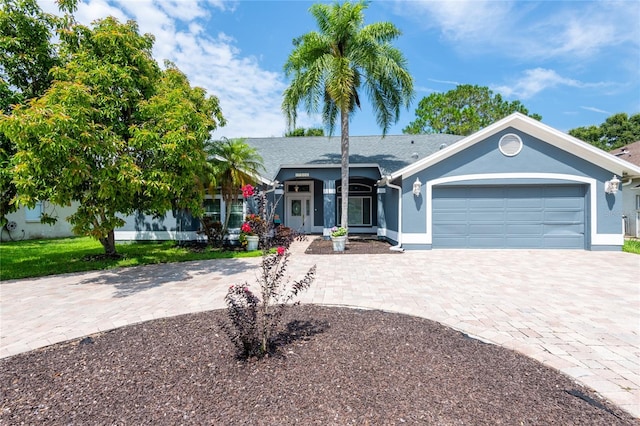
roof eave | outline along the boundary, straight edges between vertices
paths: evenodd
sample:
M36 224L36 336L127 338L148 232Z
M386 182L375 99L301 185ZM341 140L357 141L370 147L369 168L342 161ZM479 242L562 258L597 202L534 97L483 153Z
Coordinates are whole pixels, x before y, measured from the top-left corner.
M519 113L514 113L475 133L427 157L397 171L390 175L390 180L400 177L407 177L448 158L453 155L509 127L513 127L546 142L550 143L566 151L577 155L601 167L621 176L630 177L640 176L640 168L626 161L622 160L572 136L553 128L523 114Z

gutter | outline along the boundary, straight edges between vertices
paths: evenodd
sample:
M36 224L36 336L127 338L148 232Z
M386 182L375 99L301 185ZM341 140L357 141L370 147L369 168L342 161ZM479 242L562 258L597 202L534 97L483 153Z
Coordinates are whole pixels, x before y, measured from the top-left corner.
M401 229L402 225L401 223L402 215L402 189L400 186L396 185L390 183L390 176L386 176L378 182L382 184L394 189L398 190L398 198L399 196L398 205L398 238L397 245L393 246L388 249L395 251L403 252L406 251L402 247L402 233Z

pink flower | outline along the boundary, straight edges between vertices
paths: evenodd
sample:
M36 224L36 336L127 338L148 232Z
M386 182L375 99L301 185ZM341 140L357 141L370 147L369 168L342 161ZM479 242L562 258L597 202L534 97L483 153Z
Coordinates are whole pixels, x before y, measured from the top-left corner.
M241 227L241 231L247 233L251 232L251 227L247 222L243 223Z
M254 188L252 185L248 184L243 186L242 187L241 189L242 191L244 199L254 195Z
M286 251L285 247L279 246L277 249L277 254L280 256L284 255L285 251Z

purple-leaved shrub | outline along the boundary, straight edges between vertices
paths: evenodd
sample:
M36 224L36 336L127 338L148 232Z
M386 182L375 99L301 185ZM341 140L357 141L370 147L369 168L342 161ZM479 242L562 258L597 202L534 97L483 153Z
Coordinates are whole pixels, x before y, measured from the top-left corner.
M261 270L258 279L260 290L260 297L256 296L249 288L247 282L243 285L232 285L229 289L225 298L228 317L231 323L223 324L223 329L237 348L239 357L244 358L256 357L261 358L275 349L273 338L279 328L283 312L289 306L291 301L301 292L309 288L315 278L316 266L311 267L302 279L289 285L285 275L290 253L285 247L278 247L276 253L270 254L264 253L260 266ZM293 305L299 304L298 300Z
M259 295L254 294L246 283L242 285L231 285L225 297L229 322L221 326L236 347L240 358L263 357L275 348L275 336L280 326L282 315L295 297L310 286L315 279L316 269L315 265L298 281L294 281L290 286L285 275L290 255L288 248L293 241L305 238L292 229L281 226L275 227L274 222L275 208L279 199L269 207L265 191L255 193L253 187L246 186L242 188L244 198L252 198L258 211L248 216L252 231L259 236L260 247L263 251L258 277ZM270 252L276 246L276 253Z

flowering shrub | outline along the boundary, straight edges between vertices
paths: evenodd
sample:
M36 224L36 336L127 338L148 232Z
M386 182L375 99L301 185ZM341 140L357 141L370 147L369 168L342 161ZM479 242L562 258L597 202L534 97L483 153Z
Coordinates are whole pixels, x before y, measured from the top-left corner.
M229 289L225 298L227 313L230 323L223 324L223 329L236 347L241 358L258 357L263 357L273 350L275 345L273 338L279 328L282 315L289 303L302 291L307 289L315 279L316 265L312 267L300 281L294 281L292 285L288 286L285 280L285 273L290 254L284 247L277 247L277 253L262 256L261 271L258 280L261 294L260 298L250 291L247 282L243 285L232 285Z
M331 228L331 236L333 237L346 236L348 231L347 228L341 227L335 227Z
M241 190L244 198L246 199L254 195L255 191L255 189L252 185L248 184L243 186L242 185Z
M254 214L250 214L246 216L245 221L241 226L241 232L239 238L240 241L243 246L246 246L247 242L246 236L261 236L265 234L267 229L266 222L258 215Z
M256 194L252 186L246 185L241 188L245 198L253 197L257 208L257 214L248 214L241 228L240 240L245 244L247 235L259 235L263 255L261 265L261 271L258 275L258 282L260 289L260 298L252 293L247 284L230 286L225 298L229 322L221 326L236 347L241 358L246 358L254 356L261 357L273 350L275 345L275 335L284 310L300 292L307 289L315 279L316 267L312 267L300 281L296 281L290 286L285 279L285 272L289 257L288 247L296 238L304 238L291 229L282 226L274 227L274 217L277 200L268 208L266 193L262 191ZM277 245L276 253L270 254L268 249Z

